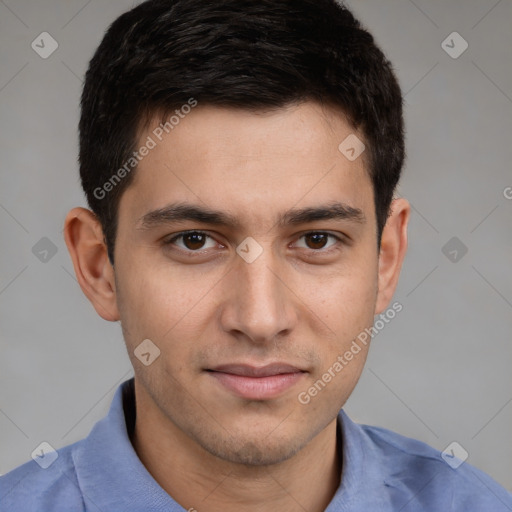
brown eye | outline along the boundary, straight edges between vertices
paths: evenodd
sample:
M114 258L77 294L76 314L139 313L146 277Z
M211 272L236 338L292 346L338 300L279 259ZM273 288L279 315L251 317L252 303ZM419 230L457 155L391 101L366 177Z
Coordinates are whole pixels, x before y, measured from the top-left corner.
M176 245L180 249L187 252L196 252L202 249L207 249L215 247L215 242L212 237L203 232L197 231L190 231L181 233L164 242L164 245L170 245L168 246ZM208 243L208 239L210 239L210 245L204 245Z
M336 245L339 245L343 243L343 239L331 233L323 232L310 232L302 235L299 239L302 242L297 246L305 249L309 249L316 252L321 253L328 252L332 248L334 249Z
M311 233L304 236L307 241L308 248L315 249L320 249L324 248L328 240L329 235L322 233Z
M201 233L186 233L188 234L182 235L184 244L187 249L193 250L197 250L202 248L205 242L206 236Z

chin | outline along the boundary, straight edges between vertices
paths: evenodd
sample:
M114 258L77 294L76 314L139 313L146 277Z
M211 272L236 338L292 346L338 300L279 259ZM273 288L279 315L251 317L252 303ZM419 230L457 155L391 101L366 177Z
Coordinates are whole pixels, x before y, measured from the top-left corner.
M249 466L269 466L281 463L293 457L306 443L301 443L296 439L291 439L275 438L271 443L266 435L255 439L244 439L237 437L218 439L198 439L199 444L207 451L214 456L227 462Z

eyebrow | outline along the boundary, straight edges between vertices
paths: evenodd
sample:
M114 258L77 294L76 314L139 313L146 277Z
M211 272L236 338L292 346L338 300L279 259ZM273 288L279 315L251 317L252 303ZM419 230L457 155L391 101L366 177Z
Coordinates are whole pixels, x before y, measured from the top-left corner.
M149 230L159 226L175 222L194 221L211 225L235 228L240 227L240 223L237 217L226 212L215 210L197 205L185 203L174 203L144 214L137 222L136 230ZM340 202L334 202L326 205L287 210L278 217L277 225L283 227L290 225L297 225L322 220L345 220L361 224L366 223L366 218L362 210Z

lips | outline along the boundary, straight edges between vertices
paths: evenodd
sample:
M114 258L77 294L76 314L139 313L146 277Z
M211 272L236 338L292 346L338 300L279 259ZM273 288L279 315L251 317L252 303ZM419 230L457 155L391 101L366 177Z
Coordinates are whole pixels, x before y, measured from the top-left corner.
M274 363L259 367L243 364L233 364L221 365L207 370L209 375L225 390L240 397L251 400L268 400L278 397L283 394L303 378L307 372L296 367L285 363Z
M216 371L234 375L249 377L266 377L276 375L300 372L303 371L294 366L282 363L275 363L260 367L258 367L242 364L233 364L221 365L214 368L210 371Z

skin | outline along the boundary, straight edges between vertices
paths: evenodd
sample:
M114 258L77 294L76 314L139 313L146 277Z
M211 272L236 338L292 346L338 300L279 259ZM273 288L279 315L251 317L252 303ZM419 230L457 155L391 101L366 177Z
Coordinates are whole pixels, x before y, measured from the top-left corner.
M139 164L134 181L121 197L114 269L108 260L101 227L92 211L74 207L65 220L65 238L80 286L100 316L109 321L120 320L129 355L134 368L137 415L133 444L138 456L157 482L184 508L209 511L324 510L340 484L341 463L336 453L336 417L357 383L365 363L368 347L363 348L306 406L296 396L313 385L351 345L352 340L388 307L395 289L406 250L410 206L406 199L394 199L378 251L372 184L365 168L365 153L351 163L337 148L350 133L356 133L338 110L307 102L284 109L256 113L199 104ZM294 385L275 398L260 400L243 399L225 388L205 369L228 363L244 363L259 367L274 361L289 363L305 371ZM234 214L240 223L238 227L215 226L195 221L173 222L146 230L138 229L141 216L177 200ZM278 214L294 208L323 206L338 200L363 211L365 222L333 218L284 227L277 224ZM160 350L160 357L147 367L133 353L143 339L150 339ZM254 238L264 251L254 262L248 264L235 250L248 237ZM208 235L203 244L181 238L167 246L163 242L186 230L202 230ZM313 240L306 235L312 231L344 236L345 244L330 237ZM140 136L141 144L160 121L157 117Z

